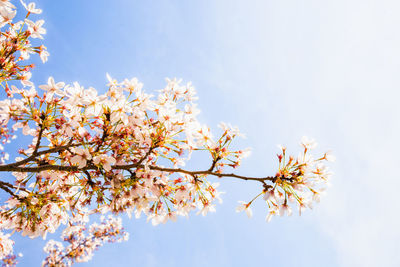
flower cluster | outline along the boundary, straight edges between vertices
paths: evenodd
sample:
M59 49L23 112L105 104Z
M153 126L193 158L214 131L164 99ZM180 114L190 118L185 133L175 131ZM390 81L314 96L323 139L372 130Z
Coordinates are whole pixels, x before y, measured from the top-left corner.
M14 241L13 241L9 238L10 236L10 234L5 234L2 232L0 232L0 259L4 259L7 256L13 253L13 247Z
M319 197L323 184L330 174L321 162L330 158L327 154L315 161L308 153L314 146L310 140L303 139L304 153L296 158L292 157L286 158L286 149L282 147L282 154L278 154L279 166L276 176L260 177L249 177L226 172L226 168L237 168L249 153L249 149L237 150L231 148L234 139L241 135L238 129L224 123L220 123L221 133L216 139L208 126L201 123L197 117L200 112L196 104L196 92L191 83L183 84L181 80L167 78L165 87L155 96L145 93L142 84L135 78L118 81L107 74L107 89L104 94L92 87L86 88L77 82L68 85L49 76L47 83L36 86L30 79L32 66L24 63L32 53L38 53L42 60L46 61L48 54L43 46L33 46L30 39L41 38L46 31L42 28L43 20L31 21L28 16L41 13L34 3L27 4L20 2L28 12L22 21L13 22L16 12L15 6L6 0L0 0L1 33L0 40L0 82L8 97L0 102L0 151L19 133L31 138L31 144L17 151L21 154L10 163L8 154L2 153L0 172L10 172L14 177L13 181L0 180L0 189L9 195L9 199L0 206L0 230L18 232L33 238L53 233L62 225L67 225L62 238L70 244L66 249L60 242L50 241L45 249L49 254L44 263L45 266L65 266L90 259L94 250L102 243L122 240L124 236L119 219L109 219L87 229L85 225L90 214L123 213L139 218L143 213L154 225L188 215L194 210L203 215L215 210L215 201L221 201L218 183L210 181L210 176L260 182L262 192L251 201L240 205L238 211L244 210L251 216L250 204L261 195L271 209L267 219L276 214L291 214L291 208L288 203L296 202L301 210ZM192 170L184 168L194 152L208 155L210 162L203 170ZM13 263L12 244L9 235L0 233L0 259Z
M122 222L120 218L115 218L110 216L106 219L102 216L100 224L95 223L86 228L85 225L79 224L72 224L63 231L62 236L63 241L68 243L68 247L64 247L63 243L53 240L49 240L44 248L44 250L48 255L43 262L42 266L52 267L53 266L72 266L73 263L78 262L85 262L91 259L95 250L96 250L105 243L110 242L121 242L127 240L129 236L122 228Z
M18 257L22 257L22 253L18 253L16 256L13 252L13 249L14 241L10 239L11 234L6 234L1 231L0 232L0 260L2 263L1 265L4 267L15 266L18 262Z
M45 46L37 44L33 46L34 40L38 38L43 39L42 34L46 34L46 30L42 27L44 20L33 21L29 19L31 14L40 14L42 11L36 8L35 3L25 4L22 0L21 3L26 12L23 20L15 21L17 13L16 7L9 0L4 0L0 2L0 84L4 89L8 96L12 97L8 81L19 80L24 85L33 85L30 80L31 76L30 70L35 66L32 64L27 64L26 61L30 58L31 54L38 54L43 62L46 62L49 55ZM0 117L0 150L3 150L3 145L10 142L13 136L12 130L3 126L4 118ZM0 163L4 163L9 157L8 153L1 152L0 157ZM0 105L0 109L7 108Z
M286 152L286 147L279 146L282 152L277 155L279 163L278 170L274 177L270 177L274 185L264 184L264 190L252 200L248 202L239 201L240 205L236 208L238 212L243 211L250 217L252 216L252 211L250 207L254 200L261 196L266 202L268 206L269 212L266 218L267 222L271 220L273 216L278 215L283 216L292 214L292 207L288 204L296 202L300 214L306 208L312 208L313 201L319 202L321 193L325 191L325 188L328 184L328 180L332 174L324 163L324 161L334 161L334 157L326 152L322 157L315 159L309 154L310 150L314 149L317 145L314 140L303 137L301 144L303 148L303 152L296 158L292 156L287 157Z
M135 212L137 217L143 212L156 224L175 218L179 215L187 216L189 211L198 208L204 216L209 210L214 210L213 199L219 199L217 184L211 183L205 178L209 175L220 175L226 166L237 167L248 152L240 150L234 151L229 148L232 141L239 134L238 130L221 123L222 134L218 141L214 140L208 127L200 123L197 119L198 110L193 102L196 98L194 89L190 84L182 85L177 79L167 80L167 86L161 90L156 99L142 91L142 84L136 79L126 80L119 82L109 77L109 90L100 96L94 88L85 88L77 83L66 85L62 82L56 83L51 76L46 84L38 86L44 91L43 96L32 86L27 89L12 86L13 99L2 101L3 109L0 114L6 127L16 130L22 128L22 134L33 136L32 144L25 150L19 150L22 156L13 163L0 166L0 170L12 171L16 178L15 188L19 191L6 203L6 212L0 215L6 223L8 229L16 229L31 237L42 236L55 231L61 223L66 224L71 213L81 212L81 207L90 207L95 201L98 212ZM194 151L208 151L212 160L211 166L207 170L194 172L181 169Z
M31 85L30 79L31 75L30 71L33 67L33 64L24 64L24 61L30 58L30 55L37 53L43 62L47 61L47 58L49 54L43 45L32 45L32 39L43 39L42 34L46 34L46 30L42 27L44 20L40 20L34 21L30 20L30 14L39 14L43 11L36 8L34 3L26 4L21 1L22 4L27 12L24 19L16 22L12 21L17 16L17 11L14 5L8 1L0 1L0 83L12 80L19 80L25 85Z

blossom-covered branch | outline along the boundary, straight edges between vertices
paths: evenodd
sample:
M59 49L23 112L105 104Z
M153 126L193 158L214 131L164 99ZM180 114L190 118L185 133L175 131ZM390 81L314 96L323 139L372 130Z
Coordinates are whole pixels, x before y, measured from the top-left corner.
M107 242L121 235L120 220L110 219L99 226L91 227L89 235L83 235L85 226L76 222L94 213L134 214L138 217L144 214L154 225L188 215L195 209L203 215L215 210L215 200L221 200L218 185L211 177L261 182L259 194L248 202L241 202L237 210L244 211L251 217L251 205L255 199L263 198L269 211L267 217L268 222L273 215L290 215L295 205L300 211L318 201L330 174L323 163L331 157L328 153L314 159L309 153L315 146L315 141L304 138L301 143L302 153L296 157L286 155L286 148L281 147L282 152L278 156L277 170L270 175L251 177L234 173L230 169L236 169L249 154L249 149L234 150L231 146L234 140L241 135L238 129L222 122L218 136L214 137L209 127L198 120L197 96L191 83L183 84L181 80L167 78L165 87L154 96L142 91L143 85L135 78L118 81L107 75L108 83L104 94L91 87L86 88L78 83L66 84L49 77L47 83L36 86L30 79L33 65L26 63L32 53L37 53L45 62L48 54L43 45L32 45L32 39L41 39L46 32L43 26L44 20L30 21L30 15L42 13L33 3L25 4L26 16L22 21L13 22L16 12L15 6L6 0L0 2L1 35L0 42L0 83L8 97L0 102L0 150L2 150L0 172L12 173L13 179L0 180L0 189L10 197L0 208L0 231L18 232L33 238L53 233L62 225L67 225L62 238L71 244L65 250L62 244L52 241L44 248L49 255L44 262L45 266L68 266L75 262L88 260L101 242ZM20 149L18 157L12 162L4 149L18 134L26 135L31 144ZM209 158L210 163L200 170L185 168L193 153L201 153ZM7 234L0 233L0 259L12 259L12 242Z
M64 247L63 243L52 240L48 241L44 249L44 250L48 255L43 262L41 266L52 267L71 266L76 262L85 262L91 259L95 250L96 250L106 242L119 242L126 241L129 235L122 229L122 220L119 218L114 218L110 216L107 219L103 217L101 219L101 224L95 223L86 228L85 224L88 222L81 222L72 224L63 231L62 236L63 241L69 243L68 247Z

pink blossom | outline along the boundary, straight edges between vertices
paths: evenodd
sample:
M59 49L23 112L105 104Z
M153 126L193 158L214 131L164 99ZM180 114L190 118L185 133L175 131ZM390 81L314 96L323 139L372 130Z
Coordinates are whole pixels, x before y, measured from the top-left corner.
M20 1L21 3L25 8L28 12L35 14L41 14L42 12L42 10L36 8L36 4L33 2L29 3L28 5L26 4L21 0Z
M78 168L84 168L86 165L88 160L92 159L91 155L87 149L81 148L77 148L73 151L77 154L71 158L71 163L74 164L78 165Z
M43 39L42 34L46 34L46 29L41 26L44 24L44 20L39 20L35 22L29 21L31 20L26 19L26 23L29 25L29 29L31 32L32 39L33 38L38 38Z
M112 167L110 166L114 164L115 164L116 161L115 158L112 157L105 154L103 154L93 157L93 163L98 166L102 165L101 166L107 171L110 171Z
M301 144L304 148L309 149L314 149L317 145L317 144L314 139L311 139L305 136L303 136L301 142Z
M251 218L253 214L251 207L250 209L250 204L252 203L248 203L241 201L239 201L240 205L236 207L236 212L240 212L245 211L247 216L249 217L247 218Z

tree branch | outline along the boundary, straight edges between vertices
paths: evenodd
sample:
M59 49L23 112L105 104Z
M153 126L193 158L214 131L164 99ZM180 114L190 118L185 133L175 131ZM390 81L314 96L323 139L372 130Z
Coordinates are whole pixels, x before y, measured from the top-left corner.
M214 172L209 170L197 171L193 171L177 168L169 168L152 165L150 165L148 169L155 170L173 173L183 173L188 174L192 176L201 175L210 175L222 178L223 177L228 177L235 178L243 180L247 180L258 181L264 183L266 181L270 181L274 182L276 179L276 177L269 176L265 177L251 177L243 176L232 173L222 173ZM0 172L28 172L37 173L43 171L49 170L71 172L84 172L88 170L96 170L99 168L96 166L91 164L85 167L80 169L76 166L71 166L53 165L47 164L43 165L34 167L26 167L10 166L6 165L0 166ZM117 170L126 170L128 171L133 168L144 168L144 165L132 164L127 165L116 165L112 166L112 169Z
M11 188L14 189L15 189L13 185L9 183L1 181L0 182L0 189L4 190L5 191L11 195L12 196L19 200L21 200L21 198L12 191Z
M33 154L30 156L29 157L17 162L4 165L0 165L0 170L2 166L12 167L19 166L27 163L31 161L36 157L41 155L53 153L62 151L67 149L73 147L81 146L83 144L71 144L62 146L55 147L50 149L37 152L35 155Z
M40 145L42 136L43 134L44 129L43 124L43 122L45 118L44 119L44 115L42 112L42 115L40 117L42 121L41 122L39 125L40 128L38 136L37 142L36 144L33 152L32 155L33 156L35 157Z
M155 170L174 173L183 173L188 174L192 176L201 175L210 175L222 178L223 177L230 177L239 179L244 180L250 180L262 182L269 181L275 182L276 178L271 176L263 177L251 177L243 176L232 173L228 174L229 173L219 173L208 170L202 171L190 171L178 168L167 168L156 166L149 166L150 169Z
M137 166L140 166L143 162L152 152L156 147L151 146L150 148L146 153L138 162L133 165Z

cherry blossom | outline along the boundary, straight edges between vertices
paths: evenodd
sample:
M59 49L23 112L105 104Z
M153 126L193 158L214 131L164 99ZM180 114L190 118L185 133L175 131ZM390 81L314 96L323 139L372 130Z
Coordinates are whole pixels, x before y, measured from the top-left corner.
M2 21L0 25L4 25L11 22L12 20L16 15L16 10L13 11L6 6L0 9L0 14Z
M239 201L240 205L238 207L237 205L236 211L238 212L245 211L247 216L250 218L252 217L253 213L251 207L250 209L250 204L252 203L248 203L241 201Z
M35 22L29 21L31 20L26 19L26 23L27 23L29 28L28 29L31 33L32 38L38 38L43 39L43 38L42 34L46 34L46 29L45 29L41 26L44 24L44 20L39 20Z
M20 1L21 3L29 13L36 14L41 14L42 12L42 10L36 8L36 4L33 2L29 3L28 5L24 2L21 0Z
M42 266L70 266L74 263L88 261L98 247L107 242L119 242L127 239L127 234L123 230L120 218L102 217L99 222L87 227L89 219L101 214L133 214L137 218L144 216L154 225L176 220L181 216L186 217L193 213L204 215L215 211L222 194L215 179L237 179L260 184L259 193L248 202L240 201L236 211L245 211L249 218L253 213L251 206L258 198L266 204L267 221L278 215L291 215L293 209L297 207L300 213L319 201L332 174L324 163L335 159L329 152L314 158L310 153L316 146L315 140L302 137L301 151L297 157L289 155L286 147L280 146L276 170L268 176L253 177L232 173L250 153L250 148L234 149L234 140L243 136L238 128L222 122L216 132L199 120L196 91L192 84L176 78L167 78L165 86L155 95L146 93L138 77L119 81L107 73L107 91L103 92L91 87L85 87L77 82L67 84L50 76L45 84L36 86L31 80L33 64L28 63L32 54L37 54L44 63L49 55L45 46L40 43L46 31L43 27L45 20L35 20L30 16L42 13L34 3L25 4L21 0L25 19L15 22L17 10L9 0L0 0L0 83L8 98L0 101L0 172L10 172L15 179L0 182L0 188L9 198L0 205L0 258L8 267L17 264L10 233L19 233L30 238L45 237L63 227L62 242L50 240L45 247L46 257ZM30 144L18 150L19 156L11 161L6 147L21 133L31 140ZM188 167L193 153L203 153L210 158L209 165L193 170Z
M10 236L10 234L5 234L2 232L0 232L0 259L4 259L7 256L11 254L12 254L14 241L13 241L9 238Z
M109 216L106 220L103 216L100 224L94 223L87 228L83 225L77 224L72 225L65 229L62 234L63 241L69 244L66 248L60 241L49 240L44 248L44 250L48 255L42 263L42 266L72 266L73 263L78 262L85 262L91 259L95 250L96 250L106 242L119 242L126 241L129 236L123 229L121 219Z

